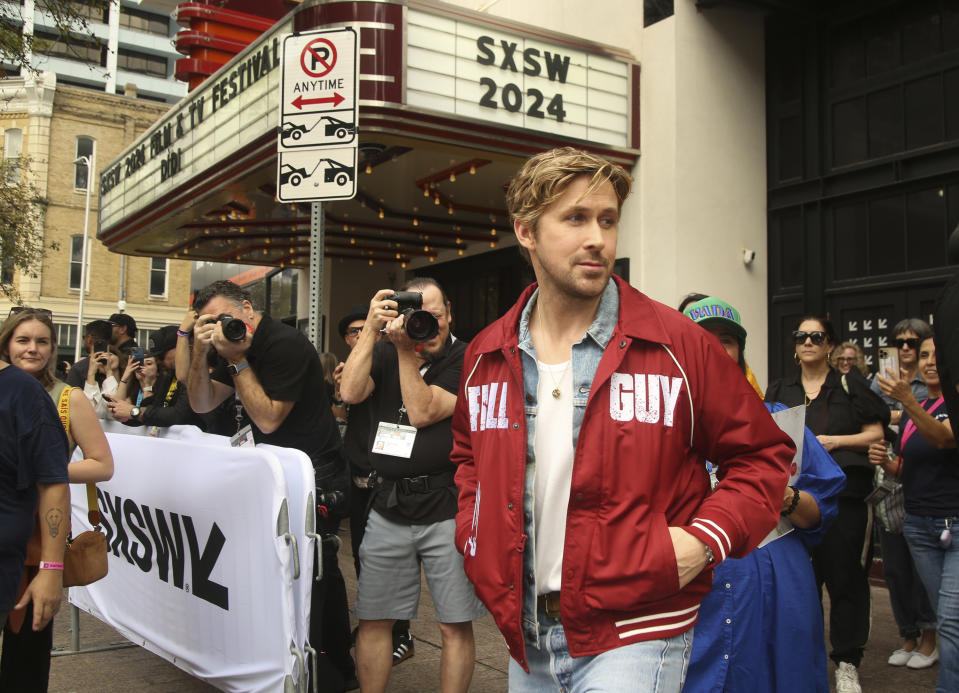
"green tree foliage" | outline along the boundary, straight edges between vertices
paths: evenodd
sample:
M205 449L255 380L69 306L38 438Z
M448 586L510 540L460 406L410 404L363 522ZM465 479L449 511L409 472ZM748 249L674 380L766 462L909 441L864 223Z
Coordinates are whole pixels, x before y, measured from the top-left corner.
M15 270L22 275L35 276L44 255L44 243L43 239L44 217L47 203L24 170L28 162L22 159L3 158L0 151L0 291L9 298L16 299L19 294L13 282Z
M22 29L24 22L22 14L24 9L20 3L7 0L0 0L0 62L19 67L22 73L37 71L30 61L31 53L46 53L54 43L61 43L67 47L83 44L99 43L91 33L88 24L88 20L102 21L103 11L109 4L108 0L89 0L82 2L67 0L35 0L35 9L45 14L52 22L57 37L53 40L24 33ZM0 69L0 77L7 77Z

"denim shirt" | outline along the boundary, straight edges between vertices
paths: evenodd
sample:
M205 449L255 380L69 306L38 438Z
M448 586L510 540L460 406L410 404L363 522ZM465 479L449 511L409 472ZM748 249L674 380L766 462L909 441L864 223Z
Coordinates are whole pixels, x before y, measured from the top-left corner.
M526 582L523 600L523 629L528 642L539 649L539 632L536 581L534 569L535 561L534 494L535 462L534 442L537 407L538 373L535 348L530 337L529 321L538 297L538 287L530 298L520 317L518 332L518 346L521 351L526 406L527 444L524 501L524 514L526 541L523 560L523 568ZM572 445L575 451L594 376L605 349L617 324L619 312L619 295L614 281L610 279L604 291L594 320L580 341L572 345L573 409Z

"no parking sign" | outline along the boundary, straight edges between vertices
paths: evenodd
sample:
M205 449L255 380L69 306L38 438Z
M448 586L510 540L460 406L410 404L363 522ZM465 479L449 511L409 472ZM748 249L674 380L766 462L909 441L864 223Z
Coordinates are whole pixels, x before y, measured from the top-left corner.
M357 56L357 34L353 27L289 35L283 41L282 84L278 146L277 196L282 201L316 201L353 198L356 192L357 108L358 65Z

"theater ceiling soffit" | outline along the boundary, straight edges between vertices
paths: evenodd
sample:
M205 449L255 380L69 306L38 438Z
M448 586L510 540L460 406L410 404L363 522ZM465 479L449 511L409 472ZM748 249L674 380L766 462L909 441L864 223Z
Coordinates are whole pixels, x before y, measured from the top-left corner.
M285 19L202 84L101 173L101 212L99 237L113 250L127 254L287 267L307 266L309 257L310 203L287 204L276 201L276 133L280 43L292 25ZM512 235L505 208L504 187L527 155L563 141L544 134L425 112L399 104L379 104L361 109L356 198L324 203L326 257L404 265L415 261L443 259L472 250L494 248ZM599 148L628 165L638 154L626 148Z

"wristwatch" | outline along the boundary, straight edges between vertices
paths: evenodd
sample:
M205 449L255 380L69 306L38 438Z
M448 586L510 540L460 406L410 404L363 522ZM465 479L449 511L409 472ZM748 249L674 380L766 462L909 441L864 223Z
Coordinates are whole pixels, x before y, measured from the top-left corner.
M237 364L230 364L226 367L228 371L231 376L237 376L240 372L249 367L248 361L244 360Z
M131 414L131 418L137 418L139 417L141 412L141 408L139 406L136 406L132 407L130 412Z

